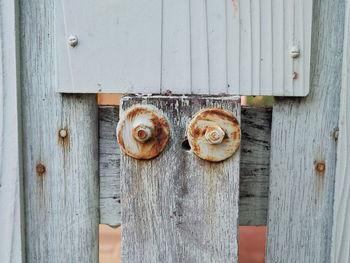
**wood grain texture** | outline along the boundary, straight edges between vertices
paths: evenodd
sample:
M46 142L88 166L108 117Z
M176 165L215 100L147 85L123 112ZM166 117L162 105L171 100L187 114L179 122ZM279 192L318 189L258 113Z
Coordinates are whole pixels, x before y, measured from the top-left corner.
M20 118L19 109L20 101L17 88L17 59L16 40L17 34L16 30L17 20L17 16L16 1L1 0L0 3L0 97L0 234L1 238L0 253L0 258L2 262L15 263L20 263L24 254L22 242L22 229L21 186L20 150L19 152L20 135L19 128Z
M330 262L332 224L336 155L336 143L333 134L338 125L341 78L342 54L344 15L344 0L328 1L316 0L313 4L313 23L310 86L310 93L308 97L299 99L281 98L276 99L273 111L271 146L271 162L268 229L268 237L266 262L310 262L325 263Z
M23 128L23 155L24 191L26 238L26 262L98 262L99 185L98 170L98 112L97 99L95 95L60 95L54 91L60 83L55 70L55 48L54 17L55 1L47 0L35 0L33 1L20 1L21 18L20 22L21 38L21 72ZM59 137L59 129L66 129L68 135L64 138Z
M116 136L116 129L119 119L119 106L99 106L99 164L100 186L100 223L112 226L119 226L121 222L120 187L120 151Z
M271 128L272 108L268 107L247 107L243 106L241 110L242 143L241 144L240 175L239 225L266 225L267 218L269 171L270 138ZM121 223L120 194L120 150L116 139L115 132L119 118L119 106L99 106L99 143L100 199L100 223L118 227Z
M180 0L176 1L166 0L140 0L118 1L102 0L98 2L91 0L58 0L56 27L57 31L58 65L60 75L65 84L58 87L59 92L94 93L98 92L111 93L150 93L159 94L169 90L174 94L216 94L298 96L305 96L309 90L309 77L312 15L312 0L257 0L253 1L225 0ZM71 33L79 37L79 45L74 48L67 47L66 39ZM290 57L289 51L292 46L300 47L300 56L294 59ZM292 78L292 72L297 72L297 78ZM82 7L85 11L79 12Z
M171 138L167 147L158 158L145 161L134 159L121 153L121 178L122 230L122 261L133 262L237 262L238 246L237 234L238 220L239 174L239 151L225 162L211 163L200 159L190 152L183 149L182 144L185 139L187 123L200 109L210 107L218 107L233 112L240 121L240 114L239 97L215 98L187 97L134 96L122 98L122 112L134 104L151 104L162 110L169 122L171 133Z
M337 152L337 163L335 181L334 202L333 225L332 241L331 260L332 263L345 263L350 262L350 230L349 226L350 218L350 141L350 83L349 79L350 73L350 5L349 1L346 1L345 25L344 34L343 63L342 79L341 102L340 107L339 134Z

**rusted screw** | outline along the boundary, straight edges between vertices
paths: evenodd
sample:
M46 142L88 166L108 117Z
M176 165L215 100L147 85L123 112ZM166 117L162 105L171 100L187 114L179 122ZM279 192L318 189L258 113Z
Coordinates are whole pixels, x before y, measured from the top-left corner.
M205 137L209 144L215 145L218 144L222 143L223 140L225 136L225 132L223 131L221 127L217 126L207 126L206 129Z
M299 57L300 53L300 51L299 47L295 46L294 46L292 47L291 47L290 51L289 51L292 58L296 58Z
M142 143L144 143L151 139L152 135L152 128L148 126L143 124L140 124L135 127L134 126L133 133L133 137L138 141Z
M73 35L70 35L67 40L68 45L70 45L72 47L76 47L78 44L78 40L77 36Z
M39 163L40 164L37 164L36 168L36 172L40 175L44 174L46 170L46 168L43 164Z
M59 131L59 135L62 139L63 138L67 137L68 134L66 129L62 129Z
M325 167L326 167L324 162L317 162L316 165L316 170L320 173L324 172L325 171Z

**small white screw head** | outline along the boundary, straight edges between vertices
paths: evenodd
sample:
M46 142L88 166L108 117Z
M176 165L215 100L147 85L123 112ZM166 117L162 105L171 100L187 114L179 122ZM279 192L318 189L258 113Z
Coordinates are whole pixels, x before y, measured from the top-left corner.
M295 58L299 57L300 53L300 48L296 46L292 46L294 47L291 47L290 51L289 51L292 58Z
M152 135L152 129L146 125L141 124L137 126L133 129L133 137L138 141L142 143L144 143L151 139Z
M78 39L76 35L70 35L67 40L68 45L71 45L69 46L74 47L78 45Z
M215 145L217 144L221 144L225 136L225 133L221 127L217 126L207 126L206 129L205 137L209 144Z
M59 135L62 139L63 138L67 137L68 134L66 129L62 129L59 131Z

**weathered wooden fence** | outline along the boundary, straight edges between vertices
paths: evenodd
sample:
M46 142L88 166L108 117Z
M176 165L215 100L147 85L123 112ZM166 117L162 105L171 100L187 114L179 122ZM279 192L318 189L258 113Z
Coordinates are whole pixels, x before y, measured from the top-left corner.
M0 87L0 237L0 259L4 262L98 262L98 223L113 225L125 224L123 255L125 262L211 262L237 261L237 225L267 225L268 229L266 262L321 262L346 263L350 261L350 184L349 173L350 89L348 81L349 67L349 24L350 4L343 0L313 1L310 77L310 94L305 98L277 98L273 108L240 107L236 101L221 97L171 96L133 96L124 98L121 108L123 112L132 105L148 103L159 107L169 120L171 135L168 147L158 158L148 161L137 161L119 152L115 132L120 108L113 106L98 107L96 95L88 94L78 95L57 93L63 83L57 74L56 57L55 12L58 4L52 0L0 0ZM188 122L199 109L214 107L235 111L242 131L240 151L227 161L214 164L197 159L191 151L182 148Z

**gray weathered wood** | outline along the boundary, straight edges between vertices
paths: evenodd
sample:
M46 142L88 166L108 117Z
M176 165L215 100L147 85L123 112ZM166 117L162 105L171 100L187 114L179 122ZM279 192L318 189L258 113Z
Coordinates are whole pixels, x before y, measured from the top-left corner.
M98 262L99 185L98 174L98 112L97 99L95 95L76 96L72 95L60 95L54 91L60 83L55 70L55 45L54 18L55 0L36 0L30 1L20 0L21 16L20 24L21 36L21 72L23 128L23 160L26 237L26 263L51 262ZM67 129L68 135L64 138L59 137L59 132L62 128Z
M331 260L332 263L346 263L350 262L350 229L349 225L350 221L350 140L350 83L349 79L350 73L350 2L346 0L346 12L343 55L342 87L341 98L339 128L339 135L337 153L337 163L335 181L334 204L332 241Z
M315 0L313 6L313 23L310 86L310 94L307 98L293 99L277 99L273 109L271 145L269 212L268 227L267 262L309 262L326 263L330 262L331 241L336 155L336 143L333 135L338 123L341 77L344 13L344 0L329 1Z
M241 156L240 167L240 189L239 212L239 225L266 225L268 198L270 138L271 126L271 107L244 107L243 105L241 114L242 130ZM120 164L119 147L115 135L115 131L119 118L119 106L99 106L99 127L100 197L100 223L115 226L119 226L121 221L120 208L120 180L119 168Z
M240 107L236 97L219 98L179 97L142 96L138 97L123 97L121 106L124 110L135 104L151 104L161 109L169 122L171 134L168 146L159 157L147 161L137 160L121 153L121 195L123 232L122 233L122 260L129 262L237 262L238 251L237 230L238 224L239 170L239 151L224 162L212 163L200 159L190 152L182 148L188 122L200 109L210 107L217 107L232 111L240 121Z
M120 195L120 152L118 143L116 137L116 129L119 118L119 106L99 106L99 164L100 186L100 223L112 226L119 226L121 222Z
M0 253L0 258L2 262L13 263L18 263L22 262L23 253L22 238L22 227L21 220L22 216L20 188L21 181L20 176L19 131L19 117L18 110L20 102L17 89L17 62L16 41L16 16L18 11L15 7L16 2L8 0L0 0L0 234L1 238Z

